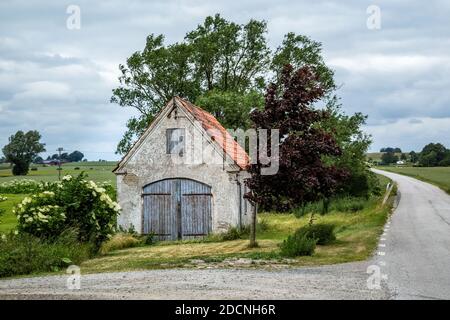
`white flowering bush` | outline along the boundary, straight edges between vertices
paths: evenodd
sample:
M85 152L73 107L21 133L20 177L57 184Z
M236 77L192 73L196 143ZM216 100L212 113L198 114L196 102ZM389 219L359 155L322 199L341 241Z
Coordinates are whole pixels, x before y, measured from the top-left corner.
M61 182L57 183L55 188L51 191L43 191L26 198L14 209L19 222L19 231L29 233L42 238L49 238L56 237L62 233L66 228L74 228L78 229L80 242L93 242L99 246L102 242L110 237L116 231L116 218L120 211L120 207L111 197L108 193L106 188L86 179L86 175L82 172L78 177L64 176Z
M51 183L39 182L34 180L26 179L16 179L6 182L0 183L0 193L15 194L29 194L41 191L48 189Z
M15 209L13 209L13 213L17 214L19 230L42 237L48 238L54 235L55 230L63 230L65 225L66 216L64 212L64 208L56 204L55 203L55 192L45 191L44 192L36 194L30 197L25 197L20 204L17 205Z

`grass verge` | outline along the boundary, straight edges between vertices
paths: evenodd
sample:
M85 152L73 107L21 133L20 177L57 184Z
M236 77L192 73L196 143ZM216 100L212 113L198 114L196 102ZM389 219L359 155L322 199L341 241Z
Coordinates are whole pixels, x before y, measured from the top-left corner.
M408 176L426 182L430 183L440 188L449 194L450 194L450 167L392 167L384 166L378 168L383 170Z
M258 217L267 226L257 234L259 248L248 248L248 239L215 242L211 241L192 241L162 242L152 246L147 246L114 251L100 257L86 261L81 266L83 273L122 271L141 269L155 269L181 267L189 266L190 260L202 260L206 263L211 262L220 262L226 259L235 258L268 259L275 263L284 261L279 253L279 244L297 229L308 224L309 215L297 219L293 214L263 213ZM376 247L384 225L393 205L393 196L383 208L380 204L383 197L371 199L363 211L353 212L343 212L333 211L323 216L317 215L316 223L331 223L336 225L336 240L331 244L324 246L318 245L314 255L289 259L289 265L296 266L313 266L365 260L372 254ZM379 177L384 186L389 180L383 177Z

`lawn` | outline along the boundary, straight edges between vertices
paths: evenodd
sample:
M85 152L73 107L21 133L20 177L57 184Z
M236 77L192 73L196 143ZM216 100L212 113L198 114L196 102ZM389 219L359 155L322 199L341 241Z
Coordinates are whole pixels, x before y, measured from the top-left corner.
M22 194L1 194L9 200L0 203L0 209L3 209L5 211L4 214L0 215L0 234L5 233L13 229L16 225L17 221L16 216L12 212L13 207L20 202L26 196Z
M117 162L80 162L78 163L71 163L63 164L62 167L61 175L78 175L81 171L85 171L90 179L96 182L110 181L115 187L115 176L112 172ZM2 165L0 168L0 183L9 181L15 179L31 179L41 181L54 181L58 180L58 173L57 166L32 165L32 168L37 168L37 171L29 171L28 175L24 176L13 176L10 168L6 165Z
M308 223L309 215L297 219L293 214L261 213L258 218L260 222L264 221L268 228L257 235L259 247L252 249L248 248L248 239L243 239L219 242L202 241L160 242L155 245L118 250L85 262L81 265L82 273L121 271L127 270L184 267L193 266L190 261L194 259L214 263L220 263L227 259L245 258L262 259L268 263L287 263L278 255L278 245L298 228ZM382 208L380 204L382 196L369 201L365 209L354 213L332 212L323 216L318 215L315 223L335 223L337 239L333 244L325 246L317 246L315 254L310 257L301 257L289 260L288 264L296 266L309 266L340 263L365 260L372 254L376 247L392 205L392 200ZM384 186L389 181L384 178L380 178Z
M116 181L115 176L112 172L117 162L80 162L78 163L73 163L63 164L61 174L62 176L70 174L75 176L79 174L83 171L87 174L89 179L98 182L109 181L114 186L116 186ZM37 168L37 171L29 171L29 174L25 176L13 176L9 164L0 164L0 183L7 182L16 179L28 179L40 181L58 181L58 171L56 166L52 166L32 165L32 168ZM4 202L0 203L0 208L4 208L5 212L0 218L0 233L9 231L15 227L16 223L16 218L12 213L12 208L26 196L25 194L0 194L8 198L8 200ZM76 170L75 168L80 168Z
M384 170L409 176L416 178L423 181L431 183L441 188L445 191L450 194L450 167L404 167L384 166L377 168Z

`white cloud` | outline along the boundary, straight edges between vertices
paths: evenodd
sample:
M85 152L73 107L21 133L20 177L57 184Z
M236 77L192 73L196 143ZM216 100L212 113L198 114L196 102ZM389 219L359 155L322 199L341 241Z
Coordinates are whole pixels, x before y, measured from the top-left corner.
M374 143L371 148L373 152L377 151L383 147L391 146L396 147L398 146L402 148L404 152L409 151L421 151L422 147L431 142L438 142L443 144L450 148L448 137L450 137L450 117L446 118L439 118L439 119L425 117L427 118L407 118L396 121L392 123L385 123L381 125L371 126L367 126L366 129L374 138Z
M14 95L13 99L17 100L38 99L42 100L51 99L66 99L70 96L71 92L70 88L67 84L49 81L39 81L35 82L28 83L24 85L24 90Z
M356 73L381 73L387 76L394 73L400 73L417 74L429 71L435 67L450 66L450 58L446 57L442 57L418 55L396 55L366 54L364 55L356 56L338 57L330 59L329 62L330 66L337 68L341 68L349 72Z
M381 30L371 31L366 28L366 9L369 4L358 1L260 1L205 1L201 0L151 1L130 0L126 3L116 0L105 2L78 1L81 11L81 30L71 31L66 28L67 3L42 0L37 7L26 1L0 2L0 146L4 144L8 136L16 130L36 129L41 131L50 151L60 146L88 151L97 150L107 152L114 158L113 151L125 128L126 121L135 112L109 103L112 89L118 85L118 64L123 63L134 51L143 49L146 37L151 33L166 35L166 44L182 40L186 32L193 29L208 15L220 13L228 19L241 23L253 18L268 21L268 38L272 48L277 48L286 32L304 34L322 42L326 62L336 70L336 81L344 86L338 91L347 112L360 111L369 115L368 130L374 134L376 147L392 144L418 149L428 138L443 141L449 137L450 99L450 45L449 4L443 1L432 1L425 5L420 1L379 1L382 21ZM106 154L92 153L92 157L99 158ZM393 129L396 134L394 139L389 134ZM420 138L412 138L420 133Z

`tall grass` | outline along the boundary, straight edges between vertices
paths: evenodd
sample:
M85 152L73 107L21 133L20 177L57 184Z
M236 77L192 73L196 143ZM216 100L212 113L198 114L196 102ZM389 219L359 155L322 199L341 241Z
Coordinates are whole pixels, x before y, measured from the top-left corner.
M115 234L111 239L110 239L102 244L99 251L100 254L106 254L110 252L111 251L134 247L141 245L141 241L135 236L133 234L127 233L121 233L123 232Z
M77 241L77 232L71 229L66 231L62 234L53 242L46 241L25 233L17 235L11 232L7 235L3 235L0 240L0 277L5 277L17 275L25 275L34 273L45 272L58 271L66 267L71 264L80 264L85 260L93 256L94 249L92 244L82 244Z
M339 198L333 198L326 201L322 200L316 202L308 203L303 206L298 207L293 210L294 215L297 217L301 217L308 214L315 213L326 214L333 211L338 212L356 212L364 210L368 204L368 200L366 198L352 197L341 197Z

